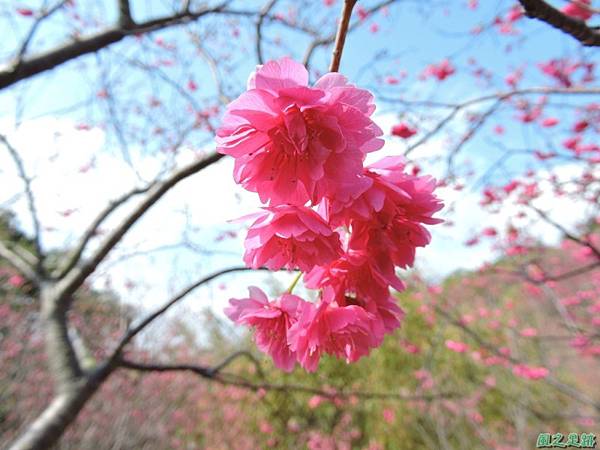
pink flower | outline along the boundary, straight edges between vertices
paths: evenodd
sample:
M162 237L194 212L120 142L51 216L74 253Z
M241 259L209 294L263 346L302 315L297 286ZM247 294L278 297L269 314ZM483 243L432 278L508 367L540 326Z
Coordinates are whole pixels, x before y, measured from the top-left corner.
M308 201L316 203L325 196L349 200L361 192L362 163L366 153L377 150L383 146L382 132L369 117L375 109L372 94L347 83L346 77L336 73L328 73L318 80L314 87L308 87L308 73L305 67L287 57L261 66L248 80L248 90L230 104L217 134L218 151L235 157L234 179L247 189L258 193L262 202L270 201L272 205L285 203L303 205Z
M436 78L440 81L444 80L451 75L455 73L455 69L452 64L449 60L446 59L437 64L432 64L427 67L423 73L422 77L425 78L432 76Z
M523 71L522 69L518 69L508 74L505 78L505 82L510 86L513 88L517 88L516 87L523 77Z
M386 157L367 167L364 174L366 179L370 181L370 185L359 197L348 203L341 202L336 199L326 202L327 214L334 224L340 223L349 226L351 220L369 221L375 216L389 216L410 218L416 222L426 223L431 225L441 223L443 220L432 218L433 214L441 209L443 205L433 194L436 184L434 179L430 177L417 177L404 172L405 164L403 157Z
M577 122L576 122L573 127L573 132L577 133L581 133L587 129L589 125L589 122L585 120L581 120Z
M392 332L398 328L405 314L398 305L394 297L390 296L388 284L400 291L404 289L404 285L397 277L390 260L384 258L380 261L376 261L364 253L355 251L350 251L341 258L326 266L316 267L305 275L304 280L305 286L310 289L331 288L332 299L340 306L358 305L371 314L370 321L372 343L373 347L380 345L385 335Z
M404 123L400 123L400 124L395 125L392 127L391 134L402 138L405 139L409 138L417 133L417 130Z
M544 367L540 367L528 366L524 364L518 364L513 367L513 373L518 376L524 378L532 380L538 380L544 378L549 374L549 370Z
M15 274L15 275L10 276L7 281L9 286L16 288L17 288L21 287L24 283L25 281L23 277L19 275Z
M342 252L339 234L333 231L320 215L311 209L303 206L280 205L273 207L268 207L250 227L245 242L244 262L251 268L267 267L272 270L277 270L283 268L293 269L297 268L303 271L309 271L315 266L329 263L341 256Z
M16 10L17 14L18 14L24 17L32 17L34 14L33 10L32 10L28 8L17 8Z
M317 408L320 404L324 402L325 400L322 396L318 395L315 395L311 397L308 402L308 405L310 409L314 409Z
M387 258L400 267L413 266L416 248L426 246L430 240L430 234L422 224L436 224L442 221L431 216L444 206L432 193L436 186L435 180L429 177L418 177L404 173L404 161L398 157L388 157L366 168L365 177L371 181L371 186L353 202L345 204L335 200L327 202L328 218L335 224L343 224L350 227L352 232L349 248L364 251L379 260Z
M293 370L296 360L296 354L288 347L287 336L288 329L295 322L299 310L307 303L299 297L291 294L285 294L273 302L269 302L267 296L258 287L249 287L249 298L237 299L230 299L230 306L225 309L225 314L235 323L255 327L255 340L258 348L272 357L276 366L288 372Z
M343 296L349 293L361 298L376 299L382 297L382 290L386 291L383 295L388 296L387 288L389 284L399 291L404 290L404 284L397 276L389 258L375 259L365 252L356 250L349 250L343 256L327 265L315 267L304 276L304 283L308 289L318 289L328 285L335 288L335 292Z
M518 20L524 16L524 11L520 5L514 5L506 14L506 21L512 23L516 22Z
M312 372L316 370L322 353L326 353L345 359L349 363L357 360L368 353L371 347L370 324L370 315L361 307L354 305L341 307L327 301L333 295L326 289L324 294L324 300L317 306L311 303L304 303L297 321L289 330L288 339L291 350L297 353L298 362L308 371Z
M573 83L571 79L572 74L579 68L579 64L570 61L566 59L552 59L547 62L538 64L538 66L543 73L555 79L558 83L564 87L571 87Z
M532 337L537 336L538 332L536 328L528 327L523 329L522 329L520 333L522 337Z
M561 12L568 16L584 21L588 20L592 17L593 13L589 7L591 3L591 0L577 0L575 1L570 1L565 5L561 8Z
M450 340L446 340L445 343L446 347L451 350L458 353L463 353L467 351L469 347L466 343Z
M384 421L388 423L388 424L392 424L395 420L395 411L389 408L385 408L382 413Z
M541 123L542 126L545 127L553 127L559 123L559 121L557 118L551 117L547 117L549 118L545 118Z
M193 79L189 79L191 80L188 80L187 87L190 91L194 92L195 91L199 88L198 87L196 83Z

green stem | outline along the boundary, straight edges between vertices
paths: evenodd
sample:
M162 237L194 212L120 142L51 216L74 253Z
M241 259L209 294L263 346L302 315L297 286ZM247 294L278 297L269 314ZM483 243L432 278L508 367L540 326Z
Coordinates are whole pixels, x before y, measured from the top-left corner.
M289 294L291 294L301 277L303 273L301 272L299 272L286 292Z

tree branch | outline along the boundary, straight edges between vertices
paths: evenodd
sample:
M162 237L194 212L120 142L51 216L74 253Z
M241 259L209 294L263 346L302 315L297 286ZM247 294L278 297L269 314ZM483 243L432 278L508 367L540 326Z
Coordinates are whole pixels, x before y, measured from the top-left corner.
M212 367L187 364L148 364L135 362L128 360L120 360L119 366L126 369L144 372L191 372L204 378L212 380L224 385L231 385L254 391L262 390L284 392L294 392L317 395L330 399L345 399L353 397L365 399L398 400L410 401L417 400L433 401L434 400L459 397L454 393L438 393L419 395L407 395L394 392L375 392L355 390L326 390L298 384L283 384L251 381L233 374L216 371Z
M220 160L225 155L215 153L178 170L165 180L152 186L143 201L109 234L90 258L82 264L71 269L57 285L61 293L59 302L66 302L104 259L108 254L139 219L174 186L183 180Z
M0 90L27 78L56 67L63 63L81 56L95 52L120 41L127 36L143 34L195 20L203 16L213 13L218 13L223 11L225 3L217 6L194 12L186 10L172 15L151 20L138 24L132 23L125 27L121 24L112 27L93 35L66 43L61 46L31 57L20 59L6 69L0 70Z
M113 364L119 356L124 348L131 340L156 319L162 315L173 306L199 287L221 276L226 274L240 271L257 270L245 267L233 267L216 272L201 279L185 288L169 300L162 306L142 320L139 324L132 328L122 337L117 346L108 358L106 364Z
M38 278L36 273L32 267L15 252L8 247L3 241L0 241L0 257L3 258L26 278L35 284L39 283L38 282Z
M256 52L258 64L263 64L264 60L262 48L262 26L265 18L270 12L277 2L279 0L269 0L262 9L259 15L256 25Z
M45 11L40 14L36 19L34 23L31 27L27 35L21 45L20 49L17 54L17 66L21 63L23 57L27 51L28 47L36 32L38 28L43 21L51 16L58 11L66 4L68 0L60 0L57 4Z
M528 17L540 20L565 33L571 36L586 46L600 46L600 31L589 27L585 22L566 15L543 0L518 0L525 10Z
M533 87L497 93L470 99L462 103L454 104L436 103L432 105L429 101L422 103L426 106L434 106L451 109L450 113L438 122L436 126L422 137L415 143L409 146L403 155L408 155L436 134L458 115L460 111L472 106L494 100L495 102L488 112L483 115L484 120L500 106L500 103L512 97L526 95L579 95L600 94L600 88L592 87L557 88L539 87ZM381 100L392 103L415 104L420 103L401 99L378 96Z
M62 269L53 275L58 279L62 279L79 262L84 251L88 243L96 234L101 225L115 210L134 196L148 192L154 185L154 183L152 183L144 188L135 189L110 202L97 216L94 220L88 227L80 239L77 245L65 263Z
M587 240L581 238L571 233L565 228L561 225L554 221L545 213L532 205L528 205L531 209L535 211L542 219L563 233L564 236L570 240L582 246L589 248L594 254L600 261L600 249L596 248L592 243Z
M129 0L118 0L119 21L119 25L124 29L128 29L134 27L135 23L132 17L131 11L130 4Z
M31 180L27 175L23 161L15 148L10 143L4 135L0 135L0 140L6 147L17 168L17 172L24 184L26 198L28 207L33 225L33 239L35 252L37 259L37 271L41 273L43 261L43 256L40 239L41 228L31 184Z

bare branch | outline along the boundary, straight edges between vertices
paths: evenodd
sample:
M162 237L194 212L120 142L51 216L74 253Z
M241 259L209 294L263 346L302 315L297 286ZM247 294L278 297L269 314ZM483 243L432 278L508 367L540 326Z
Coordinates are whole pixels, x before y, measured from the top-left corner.
M41 229L31 185L31 180L27 175L23 161L16 150L4 135L0 135L0 141L4 144L8 151L16 166L18 174L24 184L28 207L33 225L33 237L34 247L37 259L38 271L42 271L43 256L40 240Z
M3 241L0 241L0 257L4 258L11 265L22 274L26 278L36 284L38 278L33 268L15 252L8 247Z
M587 240L581 238L571 233L567 230L561 225L549 218L549 216L545 213L532 205L527 205L534 211L545 221L563 233L565 237L572 241L590 249L600 261L600 249L596 248L592 243Z
M265 4L260 13L256 25L256 52L257 56L258 64L263 64L264 61L262 49L262 27L265 18L270 12L277 2L279 0L269 0L269 2Z
M224 385L231 385L254 391L262 390L284 392L293 392L316 395L330 399L345 399L354 397L365 399L397 400L408 401L420 400L429 401L459 397L457 393L437 393L418 395L402 394L395 392L375 392L355 390L326 390L305 385L261 382L253 382L237 375L216 371L211 367L187 364L151 364L139 363L127 360L119 361L119 366L127 369L145 372L192 372L204 378L212 380Z
M214 153L209 156L190 164L175 172L169 177L163 181L155 184L150 188L144 200L109 234L90 258L79 266L73 267L64 277L59 284L59 288L61 292L60 302L67 301L80 286L84 283L87 278L105 258L108 254L139 219L158 201L172 188L183 180L220 160L225 155Z
M88 227L82 236L79 242L65 263L62 269L54 275L57 279L62 279L79 262L84 251L88 243L96 234L101 225L115 210L134 196L148 192L154 185L154 183L152 183L144 188L135 189L110 202L98 215Z
M416 142L408 147L404 154L406 156L408 155L436 134L457 116L460 111L469 107L482 103L495 100L494 104L482 117L484 121L498 108L503 101L516 96L529 95L573 95L600 94L600 88L592 87L557 88L539 87L532 87L486 95L468 100L462 103L454 104L435 104L435 106L452 109L448 115L438 122L436 126L422 137ZM415 104L422 104L420 102L382 96L378 96L381 100L392 103ZM428 102L424 102L424 106L431 106ZM459 148L465 143L461 143L458 148Z
M118 0L119 21L119 25L124 29L128 29L134 27L135 23L132 17L131 13L130 4L129 0ZM186 9L183 11L187 11L187 7Z
M257 373L261 379L265 379L265 375L262 369L262 367L258 359L251 353L247 351L237 351L226 358L219 364L212 369L216 373L220 372L238 358L243 357L248 358L254 366Z
M235 267L219 271L202 278L184 289L169 300L162 306L142 320L139 324L132 328L122 337L117 346L108 359L106 364L113 364L127 344L137 335L155 320L162 315L173 306L199 287L223 275L234 272L252 270L254 270L246 267Z
M588 27L585 22L571 17L564 14L543 0L518 0L530 18L535 18L548 24L571 36L586 46L600 46L600 31L596 29Z
M62 8L66 4L68 0L60 0L57 4L45 11L37 17L35 21L31 27L20 48L17 54L17 67L21 64L23 56L24 56L38 28L43 21L51 16Z
M61 64L81 56L95 52L120 41L127 36L143 34L196 20L206 15L223 12L225 3L217 6L193 12L187 10L171 15L151 20L138 24L133 23L125 28L120 24L85 38L72 41L38 55L22 59L6 69L0 70L0 89L6 88L19 81L56 67Z

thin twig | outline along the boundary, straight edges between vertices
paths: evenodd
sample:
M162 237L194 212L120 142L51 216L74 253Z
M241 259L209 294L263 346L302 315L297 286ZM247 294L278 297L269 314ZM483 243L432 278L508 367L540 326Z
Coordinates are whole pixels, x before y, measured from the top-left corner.
M115 210L134 196L148 192L154 184L153 182L144 188L136 188L109 203L97 216L88 227L80 239L77 245L73 251L60 271L54 274L54 277L61 280L80 260L83 253L89 242L97 233L100 226Z
M64 277L57 286L61 293L59 301L67 301L104 259L113 248L120 242L123 237L147 211L178 183L220 160L225 155L214 153L186 166L175 172L165 180L153 185L144 199L130 213L103 241L89 259L80 265L72 268Z
M234 267L219 271L204 277L190 285L169 300L162 306L142 320L139 324L130 329L120 340L115 349L107 360L109 364L117 359L123 350L131 340L149 325L156 319L161 316L177 303L199 287L223 275L230 273L242 271L254 270L246 267Z
M256 23L256 52L258 64L263 64L264 58L262 48L262 27L265 18L270 12L277 2L279 0L269 0L261 10L258 19Z
M0 141L4 144L8 151L16 166L18 174L24 184L28 207L31 217L33 225L33 239L35 254L37 261L37 272L41 271L44 257L41 246L41 227L31 186L31 181L26 172L23 161L16 150L4 135L0 135Z

